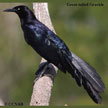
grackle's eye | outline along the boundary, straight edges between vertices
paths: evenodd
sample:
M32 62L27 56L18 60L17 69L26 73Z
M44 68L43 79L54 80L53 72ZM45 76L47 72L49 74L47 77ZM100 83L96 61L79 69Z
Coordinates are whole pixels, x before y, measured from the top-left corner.
M19 10L20 10L20 8L16 9Z

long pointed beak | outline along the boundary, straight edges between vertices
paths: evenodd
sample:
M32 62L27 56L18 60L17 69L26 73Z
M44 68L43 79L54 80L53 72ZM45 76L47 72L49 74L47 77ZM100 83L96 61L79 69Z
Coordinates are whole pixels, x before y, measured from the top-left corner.
M3 12L16 12L16 10L14 9L7 9L3 10Z

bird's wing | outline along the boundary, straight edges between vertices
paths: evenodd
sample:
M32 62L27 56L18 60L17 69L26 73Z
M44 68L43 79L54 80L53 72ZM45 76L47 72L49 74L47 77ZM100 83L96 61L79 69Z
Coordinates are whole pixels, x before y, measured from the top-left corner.
M72 57L71 53L66 45L62 39L61 39L55 34L51 31L48 31L47 36L47 38L53 46L57 48L58 55L59 53L62 57L61 58L65 57L69 59L71 61L72 61Z
M62 40L60 40L60 38L53 34L51 34L53 33L49 31L47 37L48 35L48 39L53 46L54 47L56 47L58 56L60 59L60 63L62 64L62 68L63 66L66 70L64 71L67 71L71 74L73 78L75 78L76 81L79 86L83 85L82 84L82 78L83 74L82 71L78 71L75 66L74 66L72 62L73 61L72 58L73 60L72 55L68 48ZM79 67L80 69L80 66Z
M74 54L72 52L70 55L70 52L64 42L58 39L58 37L50 37L50 32L49 34L49 38L50 42L51 42L57 47L58 47L59 52L58 54L62 60L63 59L65 59L65 62L64 61L60 60L62 61L63 64L63 62L66 63L68 63L69 66L67 71L71 74L73 78L75 78L76 81L79 86L83 85L83 86L86 90L90 97L97 103L101 103L101 98L99 94L99 93L104 91L105 89L104 83L102 81L100 77L94 68L91 66L86 62Z

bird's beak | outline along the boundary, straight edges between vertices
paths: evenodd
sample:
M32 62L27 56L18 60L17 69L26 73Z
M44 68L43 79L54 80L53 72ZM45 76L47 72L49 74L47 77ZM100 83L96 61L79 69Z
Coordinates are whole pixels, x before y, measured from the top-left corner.
M6 9L4 10L2 11L4 12L16 12L16 9Z

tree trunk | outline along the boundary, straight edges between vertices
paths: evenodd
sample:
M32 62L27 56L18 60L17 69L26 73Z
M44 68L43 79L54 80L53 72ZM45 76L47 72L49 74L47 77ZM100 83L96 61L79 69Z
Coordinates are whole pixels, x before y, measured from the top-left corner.
M46 70L44 70L48 72L44 72L49 74L47 74L35 81L33 88L32 96L31 97L30 106L48 106L50 101L51 91L51 90L53 86L53 81L57 71L58 70L57 67L52 64L49 64L48 67L48 71L46 68ZM34 11L35 14L37 19L43 23L50 29L54 32L55 32L55 31L52 25L48 10L48 3L33 3L33 7ZM43 62L46 62L46 60L42 58L40 65L41 66Z

